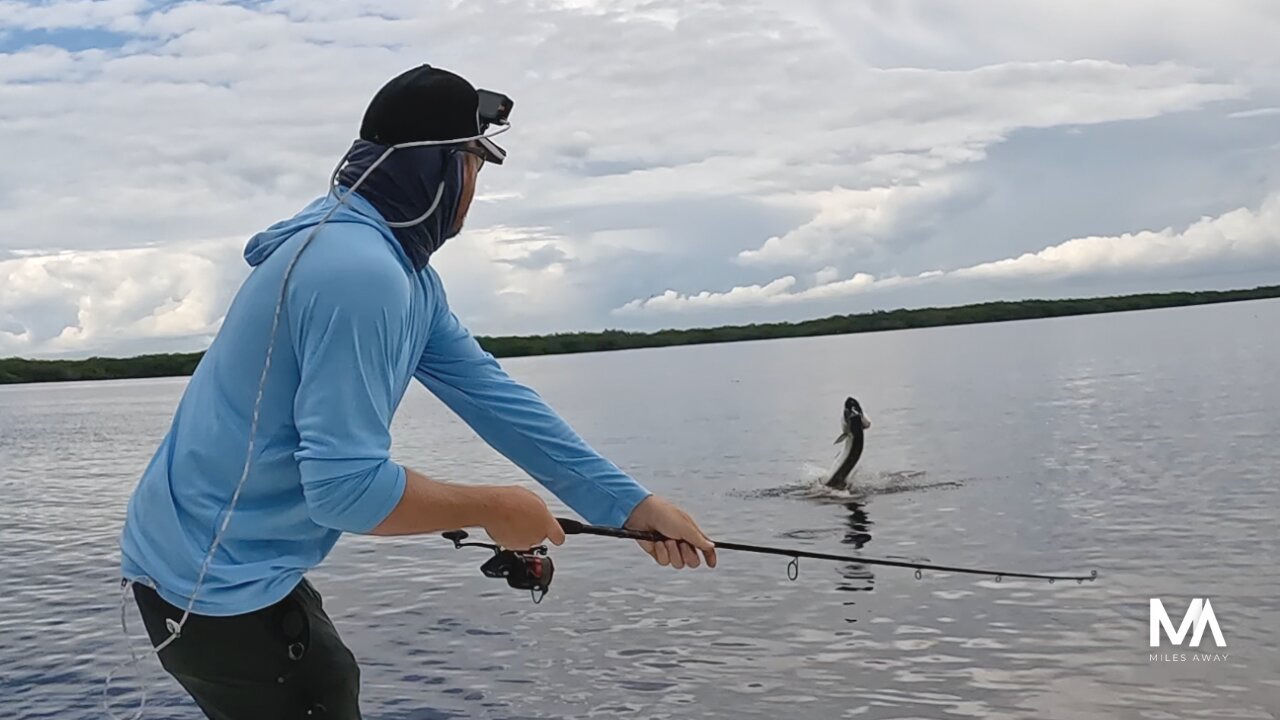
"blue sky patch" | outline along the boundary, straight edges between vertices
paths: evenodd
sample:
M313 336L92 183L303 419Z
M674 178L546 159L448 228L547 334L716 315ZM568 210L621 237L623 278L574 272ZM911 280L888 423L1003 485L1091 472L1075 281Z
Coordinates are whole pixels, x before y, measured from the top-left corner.
M48 45L59 47L72 52L90 49L112 49L121 47L133 37L128 34L98 29L76 28L74 29L8 29L0 35L0 52L11 53L32 47Z

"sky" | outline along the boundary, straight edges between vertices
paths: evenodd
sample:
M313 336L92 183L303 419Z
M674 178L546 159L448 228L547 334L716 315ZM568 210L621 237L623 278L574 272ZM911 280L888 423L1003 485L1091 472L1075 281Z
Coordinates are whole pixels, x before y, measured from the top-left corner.
M803 319L841 313L993 300L1246 287L1280 282L1280 3L1269 0L608 0L292 0L176 3L145 0L0 1L0 276L0 356L76 357L198 350L207 347L248 268L241 253L249 237L324 193L329 173L355 137L367 100L389 77L424 62L449 69L515 100L505 166L486 166L466 228L433 258L457 314L477 334L523 334L613 328L640 330Z

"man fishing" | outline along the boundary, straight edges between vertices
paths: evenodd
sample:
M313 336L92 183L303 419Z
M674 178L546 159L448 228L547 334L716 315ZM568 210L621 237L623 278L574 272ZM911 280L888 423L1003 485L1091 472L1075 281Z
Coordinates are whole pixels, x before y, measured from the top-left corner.
M392 417L412 378L421 383L489 443L592 524L657 534L670 540L640 543L660 565L680 568L716 565L715 548L685 511L654 495L587 445L535 392L511 379L450 310L440 279L429 263L432 254L462 229L484 163L502 164L506 152L484 135L491 126L506 126L511 99L475 87L453 73L423 65L397 76L377 92L327 195L250 239L244 254L252 269L228 310L222 327L190 379L168 430L133 492L121 538L122 568L163 666L213 720L260 718L358 718L359 669L304 575L324 559L344 532L389 536L479 527L505 549L564 542L563 530L538 495L519 486L484 486L447 483L399 464L390 458Z

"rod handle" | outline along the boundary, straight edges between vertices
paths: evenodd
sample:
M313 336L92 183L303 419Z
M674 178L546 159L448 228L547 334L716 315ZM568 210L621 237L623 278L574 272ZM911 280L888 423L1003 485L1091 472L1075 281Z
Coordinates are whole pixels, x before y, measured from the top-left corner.
M670 539L658 533L649 531L638 531L621 528L611 528L584 524L575 520L564 518L556 518L566 535L577 534L585 534L657 542L664 541Z

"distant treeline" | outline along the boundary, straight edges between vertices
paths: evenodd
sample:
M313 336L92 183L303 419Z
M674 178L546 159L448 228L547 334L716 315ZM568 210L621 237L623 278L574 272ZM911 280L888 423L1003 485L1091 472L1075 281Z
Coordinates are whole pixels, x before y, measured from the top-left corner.
M1267 286L1246 290L1162 293L1079 299L1006 301L940 308L905 309L836 316L796 323L776 323L660 331L650 333L615 331L569 333L537 336L478 337L483 347L497 357L547 355L767 339L830 335L978 323L985 323L1275 298L1280 297L1280 286ZM191 374L204 353L146 355L129 358L92 357L84 360L32 360L17 358L0 359L0 384L10 383L185 376Z

